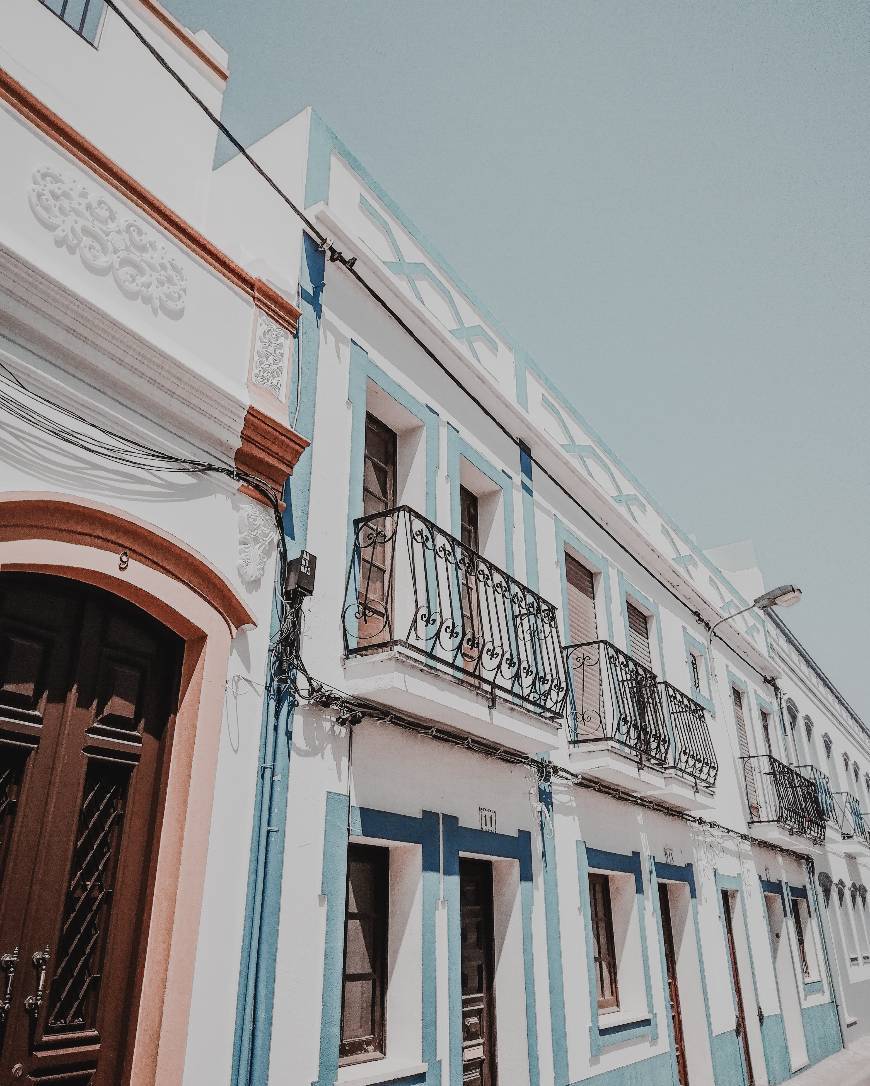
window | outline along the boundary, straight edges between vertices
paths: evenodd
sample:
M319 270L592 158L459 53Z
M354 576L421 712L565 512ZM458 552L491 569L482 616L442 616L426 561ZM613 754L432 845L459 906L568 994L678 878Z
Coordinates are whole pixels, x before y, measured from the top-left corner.
M800 962L803 975L805 979L810 979L810 968L807 956L806 945L803 922L800 906L796 901L793 901L793 909L795 928Z
M744 703L743 692L736 686L732 686L732 700L739 752L743 761L745 777L747 798L751 816L756 818L760 812L755 772L755 767L749 759L750 752L746 719L744 712Z
M766 711L762 709L760 713L762 732L765 745L766 753L772 757L773 755L772 742L770 732L770 714Z
M590 873L589 882L595 970L597 983L597 1001L599 1010L609 1010L619 1008L619 999L610 886L608 877L604 874Z
M630 601L626 601L628 625L628 645L630 656L652 671L652 662L649 632L648 618L639 608Z
M385 1005L387 968L387 923L389 876L389 849L353 844L348 847L347 887L340 1045L339 1053L341 1062L352 1063L381 1058L385 1055Z
M809 717L805 715L804 720L804 726L808 745L811 744L814 727L813 723Z
M689 658L690 672L692 687L697 692L701 693L701 670L699 664L699 655L690 651Z
M460 506L461 542L475 553L479 553L480 541L478 496L465 487L460 485Z
M565 557L565 567L569 638L571 644L589 644L598 640L597 620L593 573L566 552ZM593 647L573 657L572 683L575 697L579 703L576 707L579 712L578 728L579 738L598 734L601 726L601 677L599 667L598 650Z
M850 759L848 754L844 752L842 756L844 766L847 776L849 771L850 765Z
M363 516L376 517L375 526L386 528L383 515L395 507L396 487L396 460L397 434L369 413L366 417L363 475ZM390 571L389 550L385 541L392 533L385 531L373 534L374 544L364 550L360 570L360 593L367 603L359 623L359 636L361 640L376 636L383 631L387 612Z
M829 734L825 733L822 738L823 739L823 743L827 757L830 758L832 750L832 740Z
M800 968L805 982L817 981L820 976L816 951L813 927L806 898L793 896L791 901Z

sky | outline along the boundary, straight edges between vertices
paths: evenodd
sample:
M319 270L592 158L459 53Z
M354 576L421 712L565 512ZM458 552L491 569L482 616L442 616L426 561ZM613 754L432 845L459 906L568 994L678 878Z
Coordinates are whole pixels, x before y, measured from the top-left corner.
M752 538L767 586L792 581L804 589L802 603L782 615L869 725L870 503L870 304L870 5L852 0L806 2L623 0L331 0L291 4L283 0L163 0L192 29L206 28L231 56L223 119L244 143L252 142L303 108L312 104L512 335L533 355L669 513L703 548Z

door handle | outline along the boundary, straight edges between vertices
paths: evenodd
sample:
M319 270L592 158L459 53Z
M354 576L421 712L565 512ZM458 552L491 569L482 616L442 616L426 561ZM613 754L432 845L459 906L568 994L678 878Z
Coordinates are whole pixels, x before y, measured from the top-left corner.
M4 1023L11 1005L15 971L19 958L19 949L16 945L13 951L0 955L0 970L6 974L5 989L2 1000L0 1000L0 1026Z
M36 991L25 999L24 1004L25 1008L33 1017L37 1016L43 1001L48 963L51 956L50 949L47 945L42 951L35 952L32 957L33 966L38 971Z

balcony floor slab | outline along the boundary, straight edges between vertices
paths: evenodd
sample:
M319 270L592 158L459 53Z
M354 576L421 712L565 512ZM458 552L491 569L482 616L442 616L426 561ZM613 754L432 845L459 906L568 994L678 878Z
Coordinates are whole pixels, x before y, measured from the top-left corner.
M813 854L819 853L828 846L828 841L818 842L799 834L791 832L788 828L777 823L751 823L750 828L750 833L761 842L765 842L804 853Z
M649 763L639 764L636 754L619 744L605 739L584 742L571 745L569 757L571 767L582 774L625 789L639 795L650 795L664 788L664 770Z
M561 721L540 717L499 697L491 705L487 691L458 681L452 672L422 660L412 652L398 646L384 651L348 657L344 663L345 673L344 686L348 693L408 714L423 721L453 729L491 743L528 754L553 751L561 745Z
M661 790L651 794L651 797L676 809L688 811L699 810L710 810L716 806L715 790L699 784L683 773L668 768L663 775L663 782Z

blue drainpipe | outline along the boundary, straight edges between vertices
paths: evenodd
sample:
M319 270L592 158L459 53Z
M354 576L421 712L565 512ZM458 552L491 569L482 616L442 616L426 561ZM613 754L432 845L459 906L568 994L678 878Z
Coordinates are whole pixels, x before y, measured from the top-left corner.
M261 725L260 762L256 789L236 1014L231 1086L267 1086L268 1081L285 841L289 770L295 700L288 691L272 699L265 699ZM297 432L310 440L313 436L320 329L321 299L325 277L325 255L306 234L300 275L301 313L296 349L299 367ZM290 558L298 554L307 544L312 456L304 454L286 485L284 523ZM275 633L276 616L273 610L271 635Z

